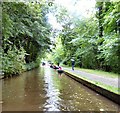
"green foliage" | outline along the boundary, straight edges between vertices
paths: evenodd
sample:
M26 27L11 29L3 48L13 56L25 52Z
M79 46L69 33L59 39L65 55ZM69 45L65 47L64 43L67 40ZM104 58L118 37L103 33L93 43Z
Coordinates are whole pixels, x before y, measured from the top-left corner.
M56 47L53 51L52 56L49 56L49 60L53 60L56 63L61 62L65 64L72 65L70 60L73 56L75 60L75 65L86 68L99 69L120 73L120 65L119 61L120 57L120 42L119 38L120 28L119 26L120 22L119 15L120 17L119 8L119 2L96 2L96 14L90 18L72 18L64 7L59 7L56 12L56 6L51 8L56 16L57 20L62 26L63 28L59 35L56 32L57 38L56 43ZM2 2L2 37L3 35L2 43L3 41L2 50L3 55L2 59L3 65L3 70L5 74L18 74L25 70L29 70L32 68L39 66L40 60L44 57L46 52L50 52L50 48L49 46L51 43L49 36L51 31L51 26L47 22L47 17L45 16L48 12L48 6L43 0L40 4L36 2L31 3L25 2L27 3L19 2Z
M3 72L6 74L18 74L22 72L22 70L24 70L36 67L39 64L40 60L38 62L38 57L43 58L46 51L49 51L49 44L51 44L49 37L50 31L50 26L47 22L46 14L48 10L47 6L42 0L40 4L36 2L31 3L17 2L3 2L2 5L2 33L3 39L2 37L3 45L2 43L3 63ZM30 67L29 65L30 63Z
M70 18L70 16L66 10L62 8L62 9L55 13L58 21L62 26L63 27L62 32L58 35L61 39L63 51L64 54L62 58L62 62L65 64L71 65L71 61L70 60L73 56L75 60L75 65L78 66L85 68L99 69L101 70L110 71L118 73L120 73L120 65L119 61L120 57L120 38L119 40L120 26L119 28L120 23L119 2L96 2L96 14L93 16L89 18L74 18ZM58 50L53 54L58 53L62 50ZM56 58L54 55L53 58L55 57Z
M21 47L19 51L14 45L14 47L8 50L7 55L5 52L3 57L2 55L2 62L3 60L2 65L3 68L2 68L5 75L9 73L10 74L17 74L21 73L24 69L25 59L24 60L25 53L24 49Z
M118 39L119 41L118 34L111 34L109 35L108 35L104 37L104 41L102 45L102 46L99 47L99 48L101 52L99 56L97 57L99 58L103 58L104 59L103 62L103 66L110 66L110 68L116 72L119 72L119 55L120 57L119 50L119 46Z
M63 48L61 41L61 40L58 36L56 39L56 47L53 51L51 55L49 54L46 56L48 57L47 60L49 60L55 63L56 64L61 63L64 57L64 53Z

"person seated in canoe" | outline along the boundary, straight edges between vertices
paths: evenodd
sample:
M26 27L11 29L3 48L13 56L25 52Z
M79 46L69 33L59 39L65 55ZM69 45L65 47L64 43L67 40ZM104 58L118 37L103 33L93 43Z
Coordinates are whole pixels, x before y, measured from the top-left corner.
M59 69L59 66L58 68L55 64L53 67L55 69Z
M58 73L61 73L59 74L63 73L62 67L59 66L59 67L58 71L57 69Z
M51 64L50 67L53 68L53 64Z
M59 68L59 61L57 64Z
M46 65L45 64L45 62L42 62L42 66Z

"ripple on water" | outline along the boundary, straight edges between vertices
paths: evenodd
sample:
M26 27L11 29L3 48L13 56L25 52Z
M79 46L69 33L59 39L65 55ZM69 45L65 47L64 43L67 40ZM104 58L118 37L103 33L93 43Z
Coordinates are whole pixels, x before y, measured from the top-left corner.
M105 110L101 108L100 111L104 111Z
M4 103L2 102L4 101L0 101L0 104Z
M62 79L61 80L57 74L56 76L55 70L43 67L41 73L38 72L41 70L37 71L35 70L27 72L24 74L25 76L20 76L19 78L11 80L5 80L3 83L3 94L4 106L3 110L7 110L12 111L20 109L20 106L22 111L22 109L23 109L27 111L31 110L34 105L34 110L49 111L86 111L91 111L114 110L114 112L117 108L117 105L113 103L94 92L85 87L79 83L71 79L67 76L62 77ZM1 99L0 103L3 103L1 102L2 100ZM21 105L21 107L19 103L21 103ZM24 79L20 79L23 78L24 77ZM35 80L32 79L34 78ZM19 88L19 93L18 91ZM38 76L39 74L39 78ZM16 84L17 82L17 86Z

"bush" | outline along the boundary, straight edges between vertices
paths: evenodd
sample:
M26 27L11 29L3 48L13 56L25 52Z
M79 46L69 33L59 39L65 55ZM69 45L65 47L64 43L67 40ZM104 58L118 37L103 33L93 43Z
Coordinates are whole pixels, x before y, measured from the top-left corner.
M14 46L12 49L10 48L7 53L3 53L2 60L2 69L5 75L8 75L19 74L25 69L24 65L25 63L25 59L24 61L25 57L25 52L23 48L22 48L19 50Z

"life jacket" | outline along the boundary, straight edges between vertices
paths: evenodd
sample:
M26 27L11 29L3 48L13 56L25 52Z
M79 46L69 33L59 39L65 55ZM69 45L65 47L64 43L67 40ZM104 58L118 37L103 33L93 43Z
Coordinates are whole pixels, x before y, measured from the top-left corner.
M59 66L59 70L62 70L61 66L60 68Z

